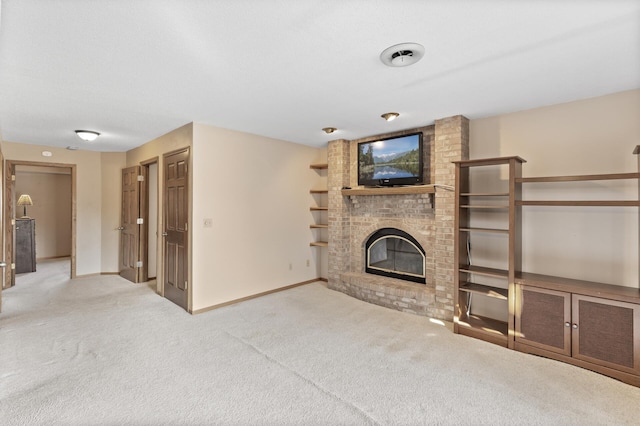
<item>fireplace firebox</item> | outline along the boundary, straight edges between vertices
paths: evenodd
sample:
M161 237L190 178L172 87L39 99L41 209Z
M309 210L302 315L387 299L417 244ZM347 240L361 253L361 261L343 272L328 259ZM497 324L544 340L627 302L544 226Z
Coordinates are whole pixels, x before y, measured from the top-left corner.
M391 277L422 284L426 284L425 265L425 252L416 239L404 231L394 228L383 228L372 234L366 242L365 247L366 258L365 269L367 273Z

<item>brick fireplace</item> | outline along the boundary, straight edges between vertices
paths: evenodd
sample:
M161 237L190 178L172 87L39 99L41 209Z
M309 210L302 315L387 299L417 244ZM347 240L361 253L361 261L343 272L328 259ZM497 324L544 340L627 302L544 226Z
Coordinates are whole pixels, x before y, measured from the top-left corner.
M362 300L390 308L449 321L453 320L454 302L453 292L454 218L454 193L441 187L431 194L355 195L343 196L341 190L346 187L356 188L357 184L357 143L381 138L379 136L352 141L342 140L330 141L328 148L329 231L328 262L328 287ZM451 161L468 159L468 120L461 115L435 121L435 125L388 134L383 136L398 136L419 131L423 132L425 175L431 180L427 183L452 187L455 182L455 169ZM374 275L365 272L366 262L365 244L373 234L384 228L393 228L409 235L424 249L424 265L425 279L423 283L412 282L386 276Z

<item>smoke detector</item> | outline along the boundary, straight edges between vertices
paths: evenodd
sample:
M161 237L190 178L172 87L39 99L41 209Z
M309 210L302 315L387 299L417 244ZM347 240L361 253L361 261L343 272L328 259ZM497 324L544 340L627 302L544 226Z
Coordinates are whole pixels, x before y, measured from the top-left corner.
M422 45L415 43L400 43L392 46L386 49L381 53L380 58L385 65L393 67L402 67L414 64L420 60L424 55L425 50Z

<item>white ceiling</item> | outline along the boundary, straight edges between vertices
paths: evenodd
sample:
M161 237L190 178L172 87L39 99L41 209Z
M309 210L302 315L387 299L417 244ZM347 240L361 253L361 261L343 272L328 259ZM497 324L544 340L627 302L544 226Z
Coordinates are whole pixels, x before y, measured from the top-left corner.
M461 114L472 119L640 88L640 1L636 0L257 0L112 0L1 0L0 31L0 128L6 141L106 151L126 151L191 121L314 146L324 146L329 139L350 139L430 124L436 119ZM390 69L378 59L384 48L406 41L423 44L426 56L414 66ZM72 130L89 129L103 133L95 143L81 142ZM401 113L400 118L387 124L379 115L393 110ZM339 132L326 136L320 129L331 125Z

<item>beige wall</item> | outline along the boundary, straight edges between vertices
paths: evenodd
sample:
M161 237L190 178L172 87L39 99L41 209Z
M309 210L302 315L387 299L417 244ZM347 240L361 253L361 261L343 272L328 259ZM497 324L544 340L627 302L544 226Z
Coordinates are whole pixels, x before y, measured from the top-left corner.
M289 285L317 278L315 249L309 246L312 236L310 228L312 198L308 191L318 182L318 175L308 166L319 159L319 149L234 131L216 128L196 123L193 129L193 228L193 309L197 310ZM212 227L206 229L203 223L206 218L212 219Z
M71 256L71 219L72 215L71 178L71 169L60 168L56 171L52 168L24 166L16 166L15 197L15 204L21 194L29 194L33 202L33 206L27 206L27 215L35 220L36 230L35 234L36 240L36 259ZM16 217L22 217L24 211L23 207L16 206Z
M112 176L106 176L102 172L102 153L78 150L74 151L58 148L8 142L4 141L3 146L4 159L11 160L76 164L76 203L76 275L82 275L100 273L103 260L102 255L103 251L117 259L117 246L111 246L112 242L102 245L102 221L103 203L105 209L110 212L119 211L119 197L106 198L102 196L102 182L106 180L120 183L120 174L115 174L115 169ZM41 154L44 149L53 153L52 157L43 157Z
M640 142L640 89L585 100L475 120L470 123L470 155L471 159L517 155L528 161L523 166L523 176L542 176L632 172L637 171L637 157L631 153ZM523 207L523 270L533 272L635 287L638 287L638 209L611 207ZM631 181L598 182L558 184L526 184L523 198L530 199L635 199L638 195L637 182ZM484 175L475 175L472 185L495 178L504 180L507 176ZM472 257L480 258L491 253L483 253L481 244L472 243ZM489 245L494 252L502 249Z

